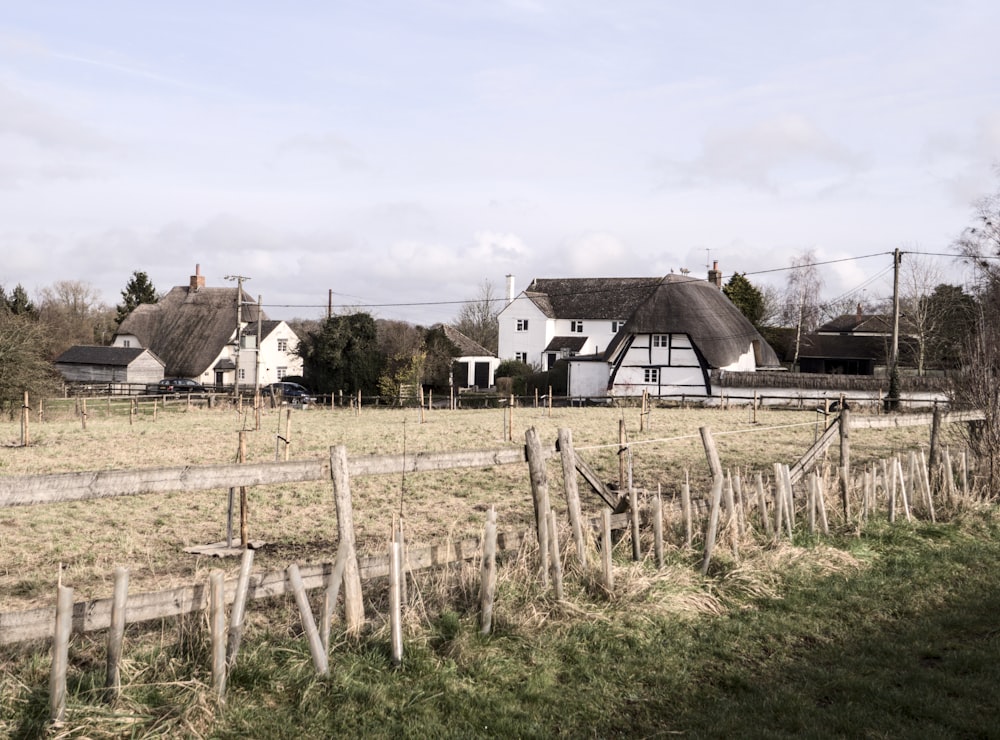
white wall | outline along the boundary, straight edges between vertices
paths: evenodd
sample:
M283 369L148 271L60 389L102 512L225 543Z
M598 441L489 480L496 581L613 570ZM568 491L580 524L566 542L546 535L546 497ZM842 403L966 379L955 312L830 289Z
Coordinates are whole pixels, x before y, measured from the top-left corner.
M610 369L607 363L599 361L578 361L570 360L568 368L568 395L579 397L593 397L606 396Z
M542 351L553 335L547 318L530 299L522 294L516 298L502 310L498 317L498 357L502 360L514 359L519 352L526 353L529 364L542 364ZM517 323L519 319L528 321L528 331L517 331Z

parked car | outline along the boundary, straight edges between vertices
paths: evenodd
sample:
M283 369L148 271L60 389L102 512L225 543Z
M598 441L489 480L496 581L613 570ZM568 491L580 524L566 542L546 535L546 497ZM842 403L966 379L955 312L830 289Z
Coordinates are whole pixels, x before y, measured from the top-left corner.
M155 392L163 394L176 393L205 393L204 386L190 379L184 378L164 378L155 385Z
M307 389L303 386L297 383L291 382L276 382L268 385L265 389L266 394L273 395L276 399L294 403L299 403L306 405L313 403L314 400Z

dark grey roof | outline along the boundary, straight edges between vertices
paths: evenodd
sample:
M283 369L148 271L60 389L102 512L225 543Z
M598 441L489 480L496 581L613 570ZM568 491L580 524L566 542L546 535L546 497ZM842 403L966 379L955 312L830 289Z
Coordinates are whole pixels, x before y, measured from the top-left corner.
M570 336L555 336L546 347L544 351L557 351L565 349L570 351L577 352L586 344L587 337L583 336L574 335Z
M462 357L493 357L496 355L451 325L445 324L438 324L431 328L440 327L449 341L457 347Z
M278 320L269 320L265 318L261 323L261 338L266 339L282 322ZM251 336L255 337L257 334L257 321L252 321L245 326L242 332L244 336Z
M580 278L534 279L524 292L548 318L623 320L630 316L658 285L660 278Z
M197 377L205 371L232 338L236 328L238 288L215 288L201 287L195 290L186 285L173 288L155 304L144 304L137 307L120 325L118 334L133 334L145 348L149 348L164 361L167 375L179 377ZM242 320L246 322L258 321L257 303L243 292ZM260 318L266 321L268 317L262 312Z
M893 332L892 316L879 314L844 314L827 322L816 329L817 333L889 335ZM915 330L911 321L905 316L900 316L900 333L913 333Z
M780 363L774 351L749 321L713 283L684 275L670 274L660 280L658 286L635 311L612 341L605 353L606 358L613 357L627 337L633 334L686 334L711 368L720 368L732 364L757 341L759 349L758 367L778 367Z
M146 351L142 348L123 347L78 345L71 347L56 358L55 362L63 364L99 365L126 367Z

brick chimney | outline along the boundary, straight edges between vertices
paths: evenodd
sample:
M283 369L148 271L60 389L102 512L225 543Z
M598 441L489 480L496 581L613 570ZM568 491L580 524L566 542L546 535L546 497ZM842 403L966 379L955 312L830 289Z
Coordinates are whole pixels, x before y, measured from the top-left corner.
M857 305L857 312L856 316L858 324L862 323L863 317L863 307L860 301Z
M200 274L200 264L196 264L195 274L190 277L190 292L196 292L200 288L205 287L205 277Z
M718 267L718 262L716 259L713 263L713 267L708 272L708 281L715 284L718 289L722 290L722 274Z

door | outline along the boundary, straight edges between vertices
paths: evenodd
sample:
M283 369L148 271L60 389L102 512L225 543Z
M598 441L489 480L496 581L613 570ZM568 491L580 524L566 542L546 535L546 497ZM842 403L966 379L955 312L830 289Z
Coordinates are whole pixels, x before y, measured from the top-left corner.
M488 388L490 385L489 379L490 369L490 362L476 362L474 370L475 384L478 388L483 389Z

